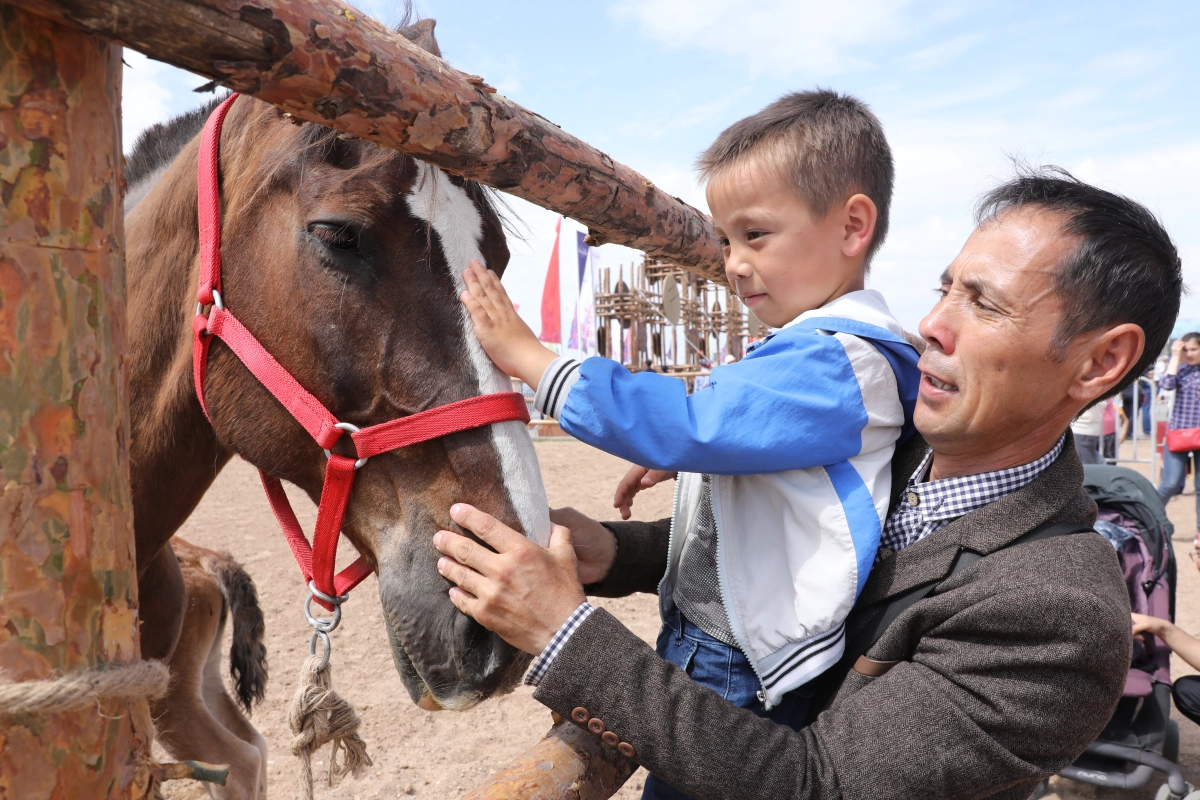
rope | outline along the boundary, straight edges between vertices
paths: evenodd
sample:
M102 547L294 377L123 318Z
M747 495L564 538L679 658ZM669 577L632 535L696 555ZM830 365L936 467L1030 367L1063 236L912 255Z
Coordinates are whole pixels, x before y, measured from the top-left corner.
M54 679L11 682L0 679L0 715L59 713L92 705L102 700L133 701L143 699L157 699L165 694L169 684L169 670L160 661L140 661L133 664L75 673Z
M289 721L294 737L291 743L291 752L301 760L301 788L303 800L313 800L312 754L328 742L332 742L328 777L329 785L333 787L335 779L350 774L359 778L373 762L366 751L366 744L358 733L361 720L352 706L331 688L331 671L327 659L318 654L309 656L302 667L300 684L289 713ZM338 763L338 749L344 749L344 758Z

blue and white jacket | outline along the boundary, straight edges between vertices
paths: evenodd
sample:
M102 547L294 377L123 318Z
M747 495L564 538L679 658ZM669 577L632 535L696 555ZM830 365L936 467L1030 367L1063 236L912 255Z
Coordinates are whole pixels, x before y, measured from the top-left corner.
M545 370L534 405L581 441L645 467L678 471L667 572L658 588L663 617L670 611L683 540L701 501L701 473L712 474L712 505L717 527L717 565L722 599L734 637L756 671L769 706L834 664L844 650L844 621L864 584L876 553L889 502L890 463L896 444L909 432L919 384L918 356L877 291L852 292L803 315L750 348L742 361L714 368L709 386L689 396L682 380L651 372L633 374L607 358L558 359Z

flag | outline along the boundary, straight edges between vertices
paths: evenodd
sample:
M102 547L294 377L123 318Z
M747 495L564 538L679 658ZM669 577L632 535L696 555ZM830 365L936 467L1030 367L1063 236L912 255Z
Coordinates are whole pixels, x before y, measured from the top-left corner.
M581 306L583 299L583 292L584 280L587 273L588 257L591 248L585 243L586 232L576 230L578 270L578 279L576 303L568 344L568 348L586 353L588 348L588 339L586 335L581 338L580 322Z
M586 274L581 285L578 307L580 350L586 357L596 355L597 351L595 309L595 277L598 273L597 260L599 255L597 249L589 247Z
M562 217L559 217L556 223L556 234L544 285L541 306L541 332L538 339L546 343L561 344L561 312L559 266L559 248Z

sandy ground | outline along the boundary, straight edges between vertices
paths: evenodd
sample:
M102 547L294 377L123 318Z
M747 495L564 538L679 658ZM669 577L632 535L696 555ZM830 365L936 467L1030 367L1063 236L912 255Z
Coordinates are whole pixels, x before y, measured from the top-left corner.
M413 706L392 665L383 626L375 579L371 577L358 588L345 608L344 622L334 635L334 687L356 706L363 720L363 734L375 763L368 776L330 788L319 780L316 797L355 800L415 796L439 800L455 800L537 741L550 726L549 712L524 688L465 713L426 713ZM296 674L307 651L309 629L300 609L307 590L273 518L253 469L235 458L179 534L197 544L231 552L254 577L267 621L267 643L271 674L267 697L252 719L270 743L269 794L275 799L298 797L295 760L290 753L286 712L296 687ZM554 506L571 505L598 519L616 518L610 505L613 489L628 464L573 440L549 440L536 444L549 499ZM1191 492L1168 506L1177 528L1175 547L1179 557L1178 621L1186 630L1200 630L1200 576L1186 557L1196 524ZM642 637L652 642L659 626L655 598L641 597L600 602ZM1159 781L1137 792L1115 792L1054 778L1052 797L1074 800L1085 798L1153 798ZM1200 728L1181 718L1183 768L1191 780L1200 784ZM636 518L655 519L669 515L672 489L670 484L639 495L635 510ZM168 783L166 795L173 800L191 800L207 796L198 783ZM305 530L310 530L316 509L298 492L292 499ZM639 771L616 797L628 800L639 797L645 772ZM1176 659L1175 676L1196 672ZM338 563L350 563L348 552Z

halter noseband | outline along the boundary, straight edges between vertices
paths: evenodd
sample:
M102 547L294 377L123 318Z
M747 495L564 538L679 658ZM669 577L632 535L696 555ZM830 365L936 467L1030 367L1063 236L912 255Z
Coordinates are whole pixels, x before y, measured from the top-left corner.
M212 112L202 133L198 166L198 183L200 270L197 311L193 319L193 368L195 389L205 416L210 418L203 391L209 347L213 337L220 338L329 456L311 547L277 478L259 470L269 502L303 573L313 599L340 617L340 605L347 593L373 571L363 556L335 576L335 555L344 515L356 472L369 458L401 447L500 422L530 420L523 394L512 392L477 396L365 428L339 421L279 363L266 350L226 307L221 296L220 239L221 229L218 163L220 132L226 115L238 95L233 93ZM345 431L351 434L358 460L329 452Z

